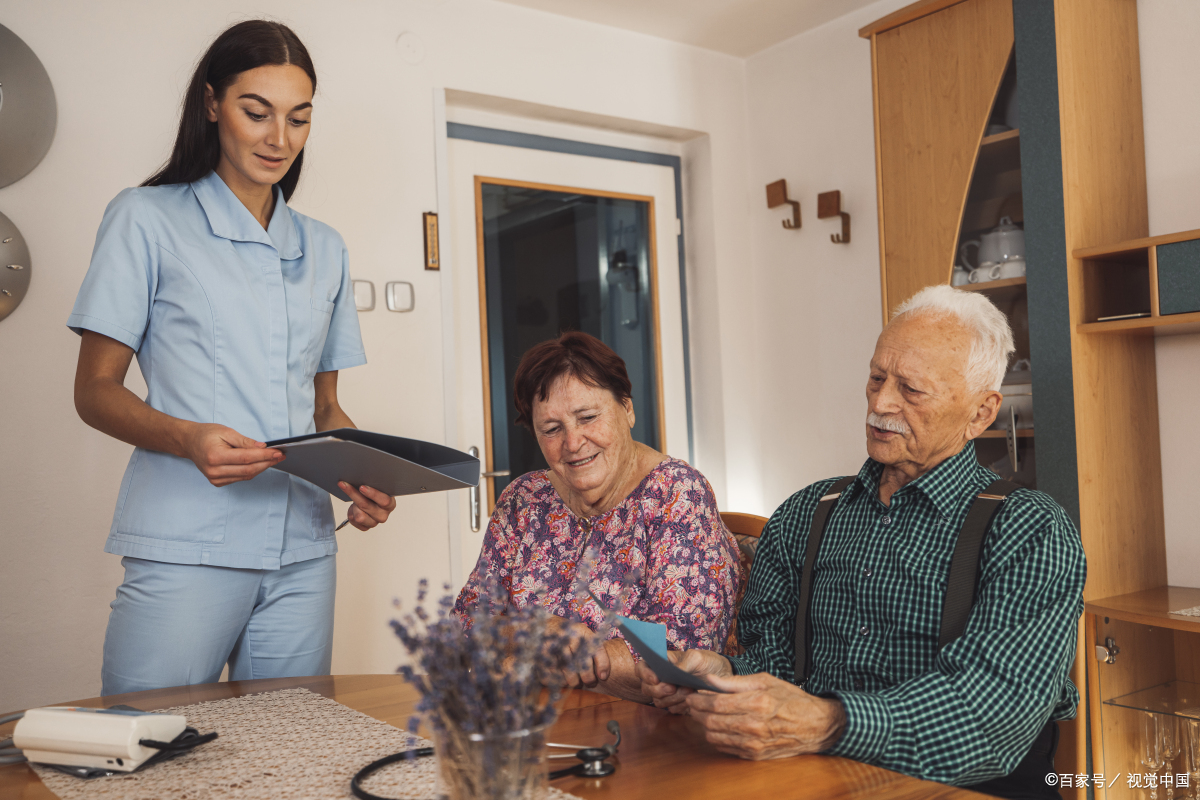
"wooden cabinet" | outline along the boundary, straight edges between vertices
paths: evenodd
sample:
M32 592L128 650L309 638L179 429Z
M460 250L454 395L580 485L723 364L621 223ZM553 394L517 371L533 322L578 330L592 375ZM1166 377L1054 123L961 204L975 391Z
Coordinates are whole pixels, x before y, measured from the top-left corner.
M958 246L960 223L980 144L1013 45L1012 0L971 0L871 35L875 87L878 193L884 315L926 285L948 283Z
M1094 763L1109 779L1105 788L1106 800L1140 800L1149 793L1144 778L1145 774L1171 775L1173 784L1186 775L1187 788L1175 788L1175 797L1192 796L1200 777L1185 751L1167 752L1156 770L1141 761L1147 722L1172 729L1179 743L1186 746L1190 726L1200 730L1200 617L1171 613L1200 606L1200 589L1161 587L1086 603L1087 650L1106 657L1095 659L1096 668L1089 670L1089 695L1093 698L1092 733ZM1165 782L1157 788L1160 797L1167 797Z
M1200 243L1170 251L1170 266L1153 263L1167 248L1200 235L1145 241L1148 229L1136 0L922 0L860 31L872 44L884 320L901 301L927 285L949 283L960 239L992 223L1018 182L1013 214L1024 226L1028 274L1022 283L983 287L1019 328L1024 321L1034 388L1036 487L1054 497L1076 520L1088 558L1087 603L1147 591L1167 591L1154 343L1146 331L1200 322L1200 266ZM1128 770L1137 737L1115 711L1102 718L1095 652L1083 644L1098 633L1082 621L1074 681L1086 698L1075 724L1064 725L1057 766L1061 774ZM1019 130L988 138L986 128L1005 81L1010 55L1020 111ZM1167 634L1149 636L1124 655L1126 665L1148 660L1175 664L1183 645ZM1146 311L1151 317L1099 322L1099 317ZM1129 687L1155 676L1132 669L1126 680ZM1164 278L1171 287L1171 301L1164 307ZM1011 301L1018 291L1025 308Z

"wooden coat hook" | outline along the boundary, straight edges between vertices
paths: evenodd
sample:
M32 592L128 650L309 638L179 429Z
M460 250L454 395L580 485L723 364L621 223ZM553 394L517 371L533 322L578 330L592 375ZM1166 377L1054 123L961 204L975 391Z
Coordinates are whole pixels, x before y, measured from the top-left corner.
M818 194L818 218L823 219L837 216L841 216L842 230L841 234L831 234L831 241L835 243L849 243L851 238L850 227L850 215L841 210L840 191L833 191Z
M789 203L792 207L792 220L782 220L783 227L790 230L801 228L800 205L798 201L790 200L787 194L786 180L781 179L766 186L768 208L773 209Z

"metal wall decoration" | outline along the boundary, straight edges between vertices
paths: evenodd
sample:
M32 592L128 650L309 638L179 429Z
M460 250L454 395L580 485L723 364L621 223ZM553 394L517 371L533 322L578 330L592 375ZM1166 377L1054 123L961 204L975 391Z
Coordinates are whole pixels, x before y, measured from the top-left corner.
M0 320L4 319L14 311L26 295L30 281L31 267L29 252L24 239L14 223L0 212Z
M823 219L840 216L842 229L840 234L831 234L831 241L835 243L850 243L850 215L841 210L840 190L818 194L818 218Z
M49 149L55 133L57 118L55 94L48 74L40 61L30 48L12 31L0 24L0 187L11 184L25 176L39 164Z
M800 206L799 202L788 198L786 180L781 179L766 186L768 208L772 209L787 204L792 206L792 220L782 220L783 227L790 230L799 229L801 225Z

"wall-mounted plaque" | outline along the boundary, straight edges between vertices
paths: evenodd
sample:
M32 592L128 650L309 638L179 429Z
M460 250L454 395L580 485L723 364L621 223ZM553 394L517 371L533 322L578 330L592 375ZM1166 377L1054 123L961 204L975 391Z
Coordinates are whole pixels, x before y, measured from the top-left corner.
M423 214L424 230L425 270L440 270L440 259L438 237L438 223L437 214L433 212L426 212Z

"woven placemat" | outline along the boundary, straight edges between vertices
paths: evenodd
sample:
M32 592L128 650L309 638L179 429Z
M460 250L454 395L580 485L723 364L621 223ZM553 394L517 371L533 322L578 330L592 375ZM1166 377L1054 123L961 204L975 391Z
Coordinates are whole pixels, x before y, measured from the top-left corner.
M428 740L412 738L408 733L305 689L288 689L161 710L185 716L189 725L203 733L216 730L220 738L194 751L136 773L84 781L38 765L31 765L50 791L63 800L213 800L220 798L243 800L298 800L302 798L350 798L350 778L367 763L412 746L430 746ZM407 800L430 800L440 794L435 756L392 765L372 775L362 786L373 794ZM574 796L550 787L546 800L579 800Z

